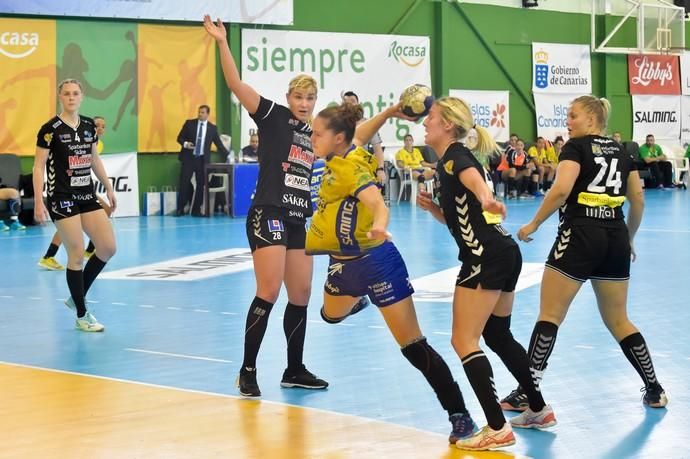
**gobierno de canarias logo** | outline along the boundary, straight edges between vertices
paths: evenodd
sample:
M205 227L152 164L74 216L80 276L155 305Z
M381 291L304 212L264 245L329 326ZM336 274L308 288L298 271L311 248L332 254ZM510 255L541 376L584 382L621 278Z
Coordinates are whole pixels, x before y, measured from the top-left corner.
M549 68L548 63L549 57L548 53L543 50L539 50L534 54L535 68L535 87L542 89L548 87L549 81Z
M16 31L0 30L0 54L13 59L21 59L30 55L38 49L39 43L39 34L35 32L24 32Z
M408 44L404 44L394 40L390 45L388 55L389 57L410 67L415 67L421 64L425 59L427 54L427 50L425 46L412 45Z

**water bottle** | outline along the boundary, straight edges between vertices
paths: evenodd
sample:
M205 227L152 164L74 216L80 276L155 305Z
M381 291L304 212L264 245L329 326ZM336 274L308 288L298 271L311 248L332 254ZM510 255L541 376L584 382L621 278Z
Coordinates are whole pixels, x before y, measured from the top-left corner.
M228 156L228 163L233 164L234 164L235 160L235 155L233 150L230 150Z
M243 161L243 153L241 148L238 152L238 157L237 161L238 163L242 163Z

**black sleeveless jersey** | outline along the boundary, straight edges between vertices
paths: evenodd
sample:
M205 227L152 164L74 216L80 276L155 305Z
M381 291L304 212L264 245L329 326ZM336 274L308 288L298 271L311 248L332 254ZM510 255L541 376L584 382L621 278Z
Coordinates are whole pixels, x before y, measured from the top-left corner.
M63 121L59 116L55 116L41 127L37 136L37 146L49 150L46 166L47 180L47 194L50 199L56 195L62 197L70 196L71 200L84 201L95 199L94 187L91 176L92 146L98 142L93 119L80 115L78 125L73 128Z
M308 124L296 119L288 108L261 97L257 111L251 116L258 126L259 144L258 150L259 166L259 175L255 195L252 203L253 207L274 207L276 211L268 214L294 219L303 220L312 215L311 186L312 165L315 159L311 143L311 128Z
M620 225L624 219L623 206L627 189L627 182L630 172L636 169L633 157L624 150L622 146L613 140L605 137L594 135L590 135L569 140L563 147L558 162L568 160L577 162L580 166L580 171L572 190L565 203L560 210L561 219L565 220L572 224L593 224L601 226L611 226Z
M446 223L460 250L459 257L461 261L473 257L482 257L489 258L499 253L515 243L511 236L501 225L502 217L482 210L480 202L470 190L461 183L459 175L464 169L475 168L492 189L490 176L474 155L461 142L450 145L444 155L439 161L437 165L435 193L444 215Z

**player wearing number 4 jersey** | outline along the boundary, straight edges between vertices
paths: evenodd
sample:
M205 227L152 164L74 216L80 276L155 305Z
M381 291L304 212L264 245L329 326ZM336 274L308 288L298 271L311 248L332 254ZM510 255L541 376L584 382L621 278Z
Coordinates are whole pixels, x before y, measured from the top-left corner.
M605 130L610 107L609 101L589 96L582 96L574 100L569 109L567 123L571 138L564 146L560 154L556 180L532 221L518 231L520 241L530 242L530 236L556 209L560 209L560 223L557 236L548 258L542 280L540 313L530 341L529 353L532 372L540 380L554 346L558 328L563 321L570 305L583 283L590 279L596 296L601 316L608 329L619 343L623 352L643 380L643 404L657 408L667 405L667 396L658 381L645 340L628 318L626 307L631 259L635 259L633 240L642 218L644 201L638 173L635 169L633 159L614 141L602 136ZM503 409L525 410L523 391L519 388L502 400ZM631 202L626 225L622 209L626 197Z

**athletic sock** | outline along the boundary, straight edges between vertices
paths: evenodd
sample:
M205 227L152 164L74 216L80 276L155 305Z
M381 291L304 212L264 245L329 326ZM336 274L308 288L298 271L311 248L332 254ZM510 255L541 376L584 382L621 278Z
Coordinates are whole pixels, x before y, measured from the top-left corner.
M59 246L52 243L51 243L48 248L43 258L50 258L55 256L59 248Z
M657 380L651 357L648 350L646 343L642 335L638 331L626 337L619 343L622 350L626 357L638 373L643 381L646 387L655 386L659 384Z
M83 272L80 270L74 270L67 268L66 271L66 277L69 291L77 310L77 317L82 318L86 313L84 286Z
M484 412L488 424L492 429L497 430L501 429L506 422L500 407L498 396L496 392L492 369L490 363L483 352L480 350L471 353L462 358L463 366L468 379L475 393Z
M273 304L255 296L252 302L249 309L246 320L244 346L244 358L242 366L248 368L256 369L256 359L267 327L267 323Z
M297 370L301 368L303 364L303 354L306 329L307 307L295 305L288 302L284 316L283 327L287 342L288 371L293 370Z

